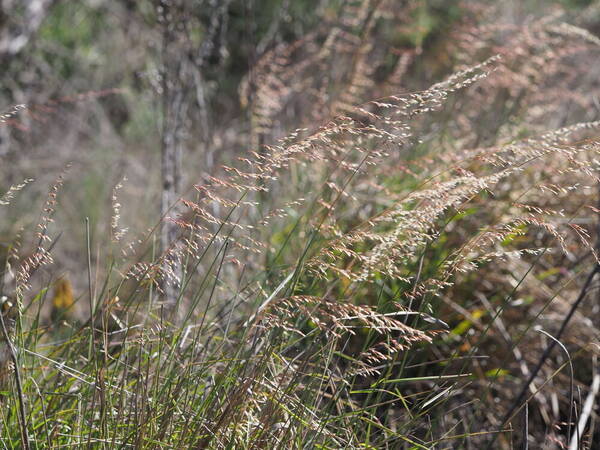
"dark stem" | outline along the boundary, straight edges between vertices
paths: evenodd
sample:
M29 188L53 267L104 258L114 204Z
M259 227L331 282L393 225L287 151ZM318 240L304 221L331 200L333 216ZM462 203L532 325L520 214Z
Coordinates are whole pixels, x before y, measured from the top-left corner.
M563 321L559 330L555 337L555 340L551 340L549 344L540 358L536 366L532 371L528 379L523 386L519 394L509 410L504 416L497 430L502 431L507 423L511 420L515 412L522 407L522 404L526 397L527 391L560 339L571 319L588 292L589 286L593 280L595 275L600 271L600 265L597 263L588 276L582 288L578 297L572 305L567 315ZM497 438L500 433L496 433L487 448L492 448Z

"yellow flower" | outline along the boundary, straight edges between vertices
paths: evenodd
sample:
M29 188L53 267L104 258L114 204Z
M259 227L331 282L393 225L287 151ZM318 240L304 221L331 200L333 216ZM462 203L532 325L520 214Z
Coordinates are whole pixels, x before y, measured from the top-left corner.
M74 302L72 285L68 279L64 277L60 277L62 278L57 279L54 285L54 295L52 299L52 304L55 311L63 311L67 310L72 307Z

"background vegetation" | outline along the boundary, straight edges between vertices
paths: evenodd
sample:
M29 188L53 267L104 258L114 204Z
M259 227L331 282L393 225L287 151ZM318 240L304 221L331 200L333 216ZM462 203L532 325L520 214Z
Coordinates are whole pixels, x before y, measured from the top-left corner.
M372 0L22 1L0 0L0 158L0 233L2 328L0 335L0 442L4 448L507 448L593 448L600 439L597 423L599 309L598 284L599 213L600 3L593 1L412 1Z

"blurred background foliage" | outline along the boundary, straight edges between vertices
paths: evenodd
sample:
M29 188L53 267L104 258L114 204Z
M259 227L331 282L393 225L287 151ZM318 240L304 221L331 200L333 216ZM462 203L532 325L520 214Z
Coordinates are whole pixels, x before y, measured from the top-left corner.
M107 235L105 217L110 215L112 187L127 176L121 199L129 205L123 212L123 220L130 228L141 230L158 220L157 200L160 194L160 73L161 37L156 2L145 0L83 0L78 2L46 0L35 18L25 3L3 0L0 9L0 33L6 45L0 47L0 109L9 110L14 104L27 104L30 108L0 128L0 191L29 177L38 181L18 197L0 224L0 240L6 245L20 229L30 230L37 221L49 186L69 161L72 165L64 186L66 203L57 212L56 221L68 225L72 238L58 246L66 257L57 259L64 270L77 270L83 233L81 213L89 217L96 240ZM226 163L253 148L257 141L267 144L297 128L337 112L331 107L346 88L349 60L339 60L337 69L321 67L314 71L343 72L330 78L330 98L321 104L293 102L274 117L267 133L259 132L261 141L251 138L259 126L252 119L257 100L254 84L260 61L277 46L288 45L314 32L322 44L328 32L349 5L360 9L362 3L342 0L196 0L188 2L188 35L193 50L204 49L204 56L183 55L194 60L194 115L190 115L184 162L184 187L200 182L221 163ZM462 23L477 23L482 10L496 2L467 2L456 0L411 0L399 3L377 19L372 28L370 52L376 56L371 85L359 92L361 100L387 93L416 91L431 85L455 69L458 52L451 35ZM592 30L600 28L599 2L580 0L531 0L505 2L495 9L507 23L519 24L549 14L559 14ZM384 87L403 55L419 55L409 60L400 85ZM7 43L25 35L26 44L12 52ZM428 144L414 150L411 158L428 151ZM495 109L491 109L486 124L494 121ZM360 36L360 27L347 31ZM397 183L409 182L403 176ZM396 183L389 178L390 189Z
M22 228L27 230L37 221L48 187L69 161L73 166L63 188L68 202L58 210L56 221L68 225L73 237L59 247L69 257L59 258L59 264L72 271L78 267L83 231L80 216L82 212L90 218L94 236L106 236L107 223L101 219L110 215L112 188L126 176L123 200L130 206L122 212L125 224L141 230L158 220L157 199L160 194L160 65L161 37L156 2L145 0L84 0L75 2L46 0L34 21L25 3L3 0L0 9L0 31L5 42L25 36L26 43L16 51L0 46L0 104L7 112L14 104L27 104L29 109L0 128L0 191L29 177L38 181L20 196L0 224L0 238L5 244ZM207 50L195 67L194 115L190 116L189 132L184 157L184 186L200 182L221 163L226 163L251 149L256 128L252 110L257 98L253 79L261 61L270 51L316 32L321 43L344 9L354 2L359 9L362 3L342 0L195 0L188 3L190 48ZM459 63L452 33L462 24L478 22L482 10L496 2L467 2L456 0L407 0L390 9L373 23L371 53L381 55L372 69L372 84L361 92L362 100L392 91L385 85L402 55L419 55L410 59L400 85L392 87L402 93L423 89L447 75ZM593 31L600 28L600 9L597 2L585 0L529 0L505 2L495 10L508 23L520 24L550 14L558 14ZM343 73L331 87L331 98L320 105L295 103L273 119L267 134L260 132L265 145L316 118L321 121L336 110L324 103L335 104L336 88L345 89ZM428 146L416 147L410 158L428 151ZM486 124L494 122L497 107L491 109ZM518 117L512 113L510 120L518 127ZM396 182L392 174L388 182L392 190ZM361 29L346 30L359 36ZM339 61L343 70L349 61ZM407 183L404 176L397 183Z

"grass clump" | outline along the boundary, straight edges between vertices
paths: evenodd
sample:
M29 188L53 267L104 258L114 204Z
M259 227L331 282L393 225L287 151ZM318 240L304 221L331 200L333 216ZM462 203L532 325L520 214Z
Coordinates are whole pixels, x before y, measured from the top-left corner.
M494 33L507 31L491 26L481 29L481 63L463 67L432 87L357 104L349 93L370 91L361 81L369 69L370 46L366 40L357 48L348 87L363 86L336 97L329 106L332 117L278 139L268 133L276 115L286 108L280 85L270 89L268 70L252 107L257 129L254 142L271 142L245 154L195 185L164 220L178 225L178 238L161 254L155 245L160 226L138 234L121 226L121 182L111 192L113 215L107 222L107 236L96 236L85 223L85 266L79 271L81 292L74 291L66 275L52 273L52 253L68 238L53 221L68 171L52 185L29 256L18 239L5 252L6 323L15 319L0 345L14 353L17 368L0 389L0 440L5 448L83 447L118 448L494 448L537 439L549 448L555 443L592 442L595 431L576 419L583 402L574 395L575 385L583 390L592 376L586 368L597 352L590 344L597 335L585 300L597 270L596 228L599 144L595 119L543 130L555 106L578 97L557 81L570 58L598 53L596 40L582 29L539 21L522 34L515 33L510 48L493 46ZM262 65L293 85L294 45L267 54ZM26 183L21 183L0 197L3 209ZM176 304L165 302L165 285L177 290ZM466 46L476 31L468 27L456 45ZM314 52L307 61L321 65L323 54ZM563 353L552 352L557 339ZM308 36L303 49L315 44ZM281 96L267 104L270 94Z

